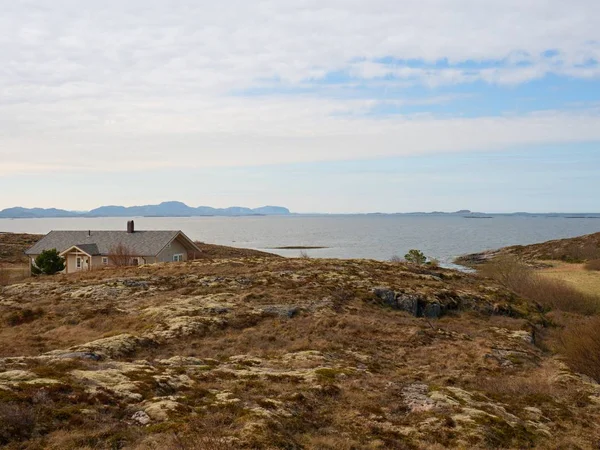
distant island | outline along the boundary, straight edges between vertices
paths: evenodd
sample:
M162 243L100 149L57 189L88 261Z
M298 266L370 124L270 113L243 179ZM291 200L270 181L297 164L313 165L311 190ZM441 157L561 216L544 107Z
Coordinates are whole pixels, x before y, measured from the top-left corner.
M516 212L510 213L500 213L478 212L466 209L450 212L438 211L396 212L386 213L382 212L352 213L292 213L288 208L280 206L267 206L252 208L236 206L224 208L217 208L206 206L191 207L179 201L168 201L153 205L133 206L129 207L112 205L103 206L87 211L72 211L54 208L34 208L14 207L0 210L0 219L35 218L64 218L123 217L172 217L243 216L281 216L290 215L319 216L346 215L369 216L451 216L469 219L491 219L495 217L517 216L526 217L560 217L570 219L600 219L600 213L559 213L555 212L543 213Z
M286 207L274 206L265 206L257 208L238 207L216 208L207 206L191 207L182 202L174 201L169 201L155 205L133 206L129 207L109 205L82 212L51 208L28 208L18 207L8 208L0 211L0 218L40 218L95 217L130 217L141 216L164 217L219 216L242 216L265 215L289 215L290 211Z

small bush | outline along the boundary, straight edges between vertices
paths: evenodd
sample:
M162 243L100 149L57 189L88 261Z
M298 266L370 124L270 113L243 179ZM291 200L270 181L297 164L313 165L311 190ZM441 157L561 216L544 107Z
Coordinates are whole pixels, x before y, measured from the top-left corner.
M585 323L575 326L567 327L560 336L560 350L568 365L575 371L589 376L600 383L600 317L594 317L588 319Z
M600 259L593 259L595 260L591 260L587 261L584 267L586 270L593 271L600 271Z
M389 260L390 262L397 263L403 263L407 261L403 258L397 255L393 255Z
M431 258L427 263L430 267L436 269L440 267L440 261L435 258Z

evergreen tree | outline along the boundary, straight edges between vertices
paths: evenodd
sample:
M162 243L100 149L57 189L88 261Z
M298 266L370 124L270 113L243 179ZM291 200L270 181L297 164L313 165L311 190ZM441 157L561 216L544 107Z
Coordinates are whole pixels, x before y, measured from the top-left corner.
M55 249L50 250L44 250L41 254L36 257L32 270L33 274L36 275L44 274L48 275L52 275L65 269L65 265L64 258L60 256L58 251Z
M419 250L415 249L411 249L405 256L405 260L410 263L418 265L424 265L427 259L425 255Z

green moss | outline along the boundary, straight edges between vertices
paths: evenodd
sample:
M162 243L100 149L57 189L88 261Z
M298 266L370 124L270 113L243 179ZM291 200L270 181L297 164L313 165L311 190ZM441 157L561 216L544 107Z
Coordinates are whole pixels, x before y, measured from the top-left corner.
M321 379L329 381L333 381L335 380L337 375L343 373L343 370L331 368L323 368L315 370L315 374Z

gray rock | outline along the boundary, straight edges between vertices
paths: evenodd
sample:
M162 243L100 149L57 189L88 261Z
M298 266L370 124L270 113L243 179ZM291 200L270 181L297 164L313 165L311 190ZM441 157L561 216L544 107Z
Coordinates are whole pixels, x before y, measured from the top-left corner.
M296 306L278 305L272 305L266 306L261 308L261 310L264 314L268 315L284 317L292 318L298 314L300 310L300 308Z
M398 302L396 298L396 294L392 289L379 287L373 290L373 293L387 305L393 308L398 308Z
M414 316L417 317L421 316L424 302L422 302L419 296L411 294L399 293L397 296L398 309L400 309L408 312Z
M98 361L103 358L99 354L92 352L68 352L66 353L58 354L53 357L60 359L87 359L91 360Z
M122 284L127 287L136 288L148 289L148 283L147 281L143 281L126 279L122 281Z
M130 418L134 421L141 425L146 425L150 423L151 419L149 415L145 412L140 410L133 414L134 415Z
M437 318L441 316L442 314L442 308L439 303L430 303L425 306L425 307L423 311L423 315L428 318Z
M372 292L386 305L396 309L405 311L416 317L421 317L425 316L429 318L436 318L443 315L445 308L439 302L433 302L425 297L417 294L397 292L387 288L375 288Z

